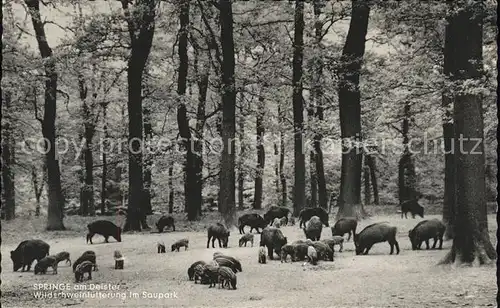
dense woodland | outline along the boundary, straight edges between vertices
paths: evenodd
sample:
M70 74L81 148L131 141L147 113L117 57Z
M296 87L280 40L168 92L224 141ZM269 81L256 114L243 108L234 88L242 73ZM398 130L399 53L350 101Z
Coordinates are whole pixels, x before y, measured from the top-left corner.
M186 212L188 220L203 220L203 212L216 206L228 225L235 224L237 209L263 209L272 205L292 207L295 216L304 207L338 207L337 217L369 215L369 206L396 206L404 201L418 199L443 209L443 219L448 225L448 237L455 237L449 261L459 255L463 262L496 258L486 230L486 203L496 199L496 1L351 1L196 1L120 0L116 1L30 0L4 1L2 49L2 219L10 220L19 215L47 215L47 230L64 230L64 215L114 215L119 208L127 211L126 231L148 228L145 217L155 212ZM472 139L463 143L463 150L480 154L464 154L457 139L461 136L483 140L478 147Z

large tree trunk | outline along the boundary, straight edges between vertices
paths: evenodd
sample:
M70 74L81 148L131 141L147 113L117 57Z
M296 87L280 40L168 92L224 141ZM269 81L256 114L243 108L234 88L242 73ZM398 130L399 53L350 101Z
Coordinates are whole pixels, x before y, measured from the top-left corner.
M443 222L446 226L445 237L447 239L453 239L454 235L454 221L455 195L456 191L455 182L455 156L453 152L454 145L453 144L454 134L452 102L452 94L447 91L442 94L442 106L444 111L443 118L443 138L445 154L444 185L443 212ZM443 73L449 77L453 69L453 62L452 58L455 51L452 49L453 44L451 35L445 35L444 52L444 58ZM447 34L450 34L450 24L448 23L445 30Z
M337 219L347 216L363 217L366 213L361 210L356 208L361 202L361 185L362 151L358 144L361 140L361 112L359 82L361 67L365 49L365 44L370 8L368 2L352 1L352 8L351 19L349 28L341 59L342 63L342 67L340 72L339 93L339 108L341 132L341 137L343 141L343 150L341 166L341 176L339 210L337 214Z
M416 191L416 176L414 163L412 154L409 148L409 132L410 110L410 106L408 102L406 102L404 108L404 114L401 131L403 139L403 145L404 149L398 165L398 177L399 199L400 204L406 201L410 200L414 200L417 198Z
M288 198L287 193L287 185L286 176L284 172L285 149L285 140L283 131L284 117L281 112L281 109L278 105L278 114L280 126L280 133L279 168L279 173L282 192L281 190L282 195L281 202L281 206L282 206L286 207L287 205Z
M305 155L303 145L304 122L303 115L303 83L302 79L303 71L303 52L304 44L303 40L304 24L304 1L296 0L295 5L294 27L293 76L293 103L294 125L294 194L293 215L297 216L300 211L304 206L306 202L305 187Z
M187 51L189 28L189 0L183 0L180 4L180 13L179 17L180 23L178 55L179 53L179 71L177 89L177 93L179 96L179 102L177 112L177 117L179 132L186 150L186 160L184 168L185 174L185 193L185 209L187 212L188 220L192 221L197 219L201 205L201 198L199 198L199 193L197 175L195 164L194 143L192 143L192 136L189 125L189 121L187 117L187 110L184 97L186 92L188 69L188 55Z
M264 98L261 93L258 102L256 118L256 135L257 147L256 145L257 153L257 162L255 183L254 196L254 200L253 209L262 209L263 185L263 176L265 164L264 134L265 132L264 123Z
M153 155L150 151L146 151L144 162L145 167L144 172L144 209L145 215L153 215L152 206L152 173L153 159ZM144 118L144 133L145 145L149 147L149 142L150 143L153 137L153 130L151 120L151 116L149 108L144 108L143 112Z
M83 150L84 169L83 180L81 191L81 205L82 203L80 214L84 216L90 215L95 216L94 192L93 175L93 139L95 132L95 123L91 108L88 104L87 100L88 89L83 75L79 73L78 77L79 93L82 106L82 114L84 129L85 146ZM90 99L95 99L94 97Z
M206 118L205 112L210 70L209 57L210 55L208 51L205 58L202 62L201 71L198 69L198 65L196 63L196 74L199 93L198 95L197 118L195 131L196 135L194 147L195 149L193 159L194 172L196 176L195 187L193 194L193 200L195 200L194 206L197 208L199 216L202 216L202 205L203 201L202 197L203 183L203 145L204 127Z
M48 216L46 230L66 230L63 221L63 217L64 199L62 193L60 171L59 163L56 156L55 146L56 144L56 129L55 125L57 104L57 85L58 75L56 71L55 59L53 57L51 48L48 44L44 28L44 24L41 19L40 10L40 4L39 0L25 0L31 16L32 22L41 56L44 60L45 80L45 91L44 114L42 122L42 133L45 140L45 157L47 169L48 195Z
M233 27L232 2L228 0L219 0L220 18L221 38L223 62L222 63L222 78L221 82L222 90L222 135L223 149L221 157L220 188L219 193L219 210L223 215L226 225L230 226L234 224L236 219L235 214L235 146L234 142L235 132L235 117L236 95L234 73L235 69Z
M15 218L15 180L13 167L15 164L14 152L15 150L12 133L12 121L13 119L10 112L11 98L11 92L5 91L3 99L3 108L2 131L3 134L2 139L2 185L4 201L5 202L2 206L3 214L6 220L11 220Z
M244 168L243 164L245 152L244 136L245 124L245 118L243 110L244 100L244 95L242 91L240 94L242 107L239 122L239 134L240 148L238 162L238 180L237 178L238 186L238 209L243 210L244 206L244 176L245 176L243 167Z
M128 210L124 231L140 231L141 228L148 229L146 222L146 215L144 205L143 159L141 147L143 143L143 121L142 98L142 83L144 70L151 48L155 26L156 1L152 0L137 0L135 4L135 8L133 16L129 13L129 0L121 0L122 5L126 19L127 19L131 42L131 53L128 62L128 67L127 71L128 75L128 114L129 128L128 141L129 163L129 187Z
M466 263L471 264L477 260L481 264L488 263L497 256L488 234L486 209L485 167L483 114L481 96L466 90L454 94L453 109L454 127L455 181L454 235L452 249L441 263ZM460 7L460 11L455 11L447 18L449 25L446 29L446 42L454 52L447 55L453 64L448 76L450 80L460 84L473 80L478 81L482 76L482 44L483 2L474 2ZM456 4L452 3L452 7Z
M313 1L315 20L315 33L316 43L318 50L318 54L315 59L315 75L313 95L316 105L316 117L320 124L324 119L323 108L323 91L322 84L323 62L321 50L322 50L321 40L323 34L322 23L319 17L321 13L321 8L325 5L319 1ZM316 133L314 137L315 162L317 182L318 196L319 206L327 211L328 207L328 200L326 188L326 181L324 171L323 154L321 146L322 137L322 133Z

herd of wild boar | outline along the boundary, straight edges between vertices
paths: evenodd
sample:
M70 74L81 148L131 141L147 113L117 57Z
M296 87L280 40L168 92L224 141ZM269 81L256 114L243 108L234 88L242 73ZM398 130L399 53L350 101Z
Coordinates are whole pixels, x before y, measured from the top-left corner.
M334 261L334 247L338 245L338 252L342 252L344 244L344 235L348 234L347 241L353 239L356 255L367 254L375 243L389 242L391 253L399 254L400 250L396 237L398 228L383 222L375 223L365 227L361 232L356 233L357 219L348 217L339 219L331 228L331 238L321 239L323 225L329 227L328 214L323 208L306 208L298 214L299 226L303 231L306 239L289 242L279 226L295 224L295 218L289 217L290 209L273 205L263 216L254 213L241 215L238 220L238 228L241 235L239 246L254 245L254 228L260 235L257 263L266 264L268 260L274 260L276 254L282 263L289 261L306 261L315 266L319 261ZM92 279L92 271L97 271L97 259L94 251L85 251L72 265L69 253L64 251L49 256L50 245L41 240L24 240L11 254L14 270L29 271L34 260L38 260L34 268L34 274L46 274L49 267L56 275L59 262L66 261L72 267L76 282L83 281L85 272L88 280ZM243 271L240 261L231 256L215 252L211 261L195 261L188 269L188 278L196 283L209 284L211 289L219 283L220 288L236 289L237 279L236 274ZM424 241L428 250L430 238L434 240L433 249L439 240L439 249L442 248L445 226L440 220L434 219L419 222L408 234L413 251L419 249ZM92 244L92 239L95 234L102 235L107 243L110 236L120 243L122 230L111 221L99 220L88 224L87 243ZM230 232L227 227L220 223L216 223L207 228L207 248L214 247L216 239L220 248L227 248ZM414 217L419 214L423 219L423 209L416 201L402 204L402 216L408 212ZM175 231L174 219L169 216L162 216L155 225L161 234L166 227ZM180 251L180 248L188 249L189 241L186 237L171 244L171 252ZM115 269L123 269L124 256L118 251L114 251ZM157 253L166 253L165 243L157 243ZM250 233L245 233L246 226L250 227Z

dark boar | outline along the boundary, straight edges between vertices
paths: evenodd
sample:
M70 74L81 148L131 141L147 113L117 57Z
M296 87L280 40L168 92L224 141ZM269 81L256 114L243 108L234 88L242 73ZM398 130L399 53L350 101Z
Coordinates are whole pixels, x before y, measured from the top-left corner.
M218 273L220 285L224 288L225 285L229 288L236 289L237 279L235 273L229 268L225 266L220 266L218 269Z
M96 270L97 269L96 256L95 252L91 251L85 251L73 264L73 272L75 272L78 265L86 261L92 262L94 265L94 270Z
M46 274L48 267L51 267L53 271L53 274L57 274L57 270L58 264L57 258L54 256L47 256L36 263L34 269L34 274Z
M326 261L334 261L334 253L333 251L327 244L320 241L314 241L308 246L312 246L316 249L318 259Z
M268 211L264 214L264 220L266 224L266 226L272 223L273 223L274 219L276 218L280 218L285 217L286 219L286 225L288 222L288 215L290 214L290 210L289 209L285 207L275 206L271 206Z
M349 217L345 217L338 220L335 224L331 229L332 233L332 236L341 236L343 237L345 233L348 233L348 237L347 241L349 241L351 237L351 233L353 237L356 232L357 224L357 220L354 218Z
M117 226L113 223L109 221L105 220L98 220L88 224L87 244L90 240L91 245L92 243L93 245L92 238L95 234L99 234L105 237L105 242L108 243L108 238L111 236L119 242L121 242L121 228Z
M94 265L92 262L88 261L83 261L82 263L78 264L74 272L76 282L82 282L84 277L84 274L87 273L88 275L88 280L91 280L92 278L91 272Z
M220 255L216 257L214 257L213 261L214 261L221 266L225 266L231 268L235 273L240 272L242 272L242 267L240 261L239 261L233 257L224 255Z
M334 251L334 246L337 245L339 246L339 252L342 252L343 248L343 246L344 238L340 236L334 236L330 239L325 239L321 240L322 242L326 244Z
M239 240L239 247L242 247L243 245L247 246L247 242L249 242L251 243L251 247L253 247L254 241L254 235L252 234L244 234Z
M285 244L287 245L282 246L281 251L281 261L282 263L287 261L287 257L290 256L293 263L294 259L295 251L294 245L290 244Z
M403 213L406 219L407 217L407 213L409 212L411 213L413 218L415 218L415 215L418 215L423 218L424 216L424 208L419 204L417 200L410 200L403 202L401 205L401 218L403 218Z
M58 263L64 260L71 266L71 263L70 256L69 252L64 251L55 255L56 258Z
M273 250L279 257L281 252L281 247L287 243L287 238L283 234L280 229L268 227L262 231L260 243L260 247L267 247L268 251L268 256L270 260L274 260L273 254Z
M261 229L265 228L267 224L265 223L264 219L261 215L257 214L243 214L238 220L238 226L240 234L244 234L244 228L245 226L249 226L251 227L250 232L251 233L253 229L256 229L257 233L260 233L259 228Z
M220 249L222 247L227 248L228 244L228 239L230 235L230 233L228 229L223 225L219 223L216 223L216 224L209 227L207 233L208 237L207 244L207 248L209 248L209 244L211 239L212 241L212 248L215 248L215 241L217 238L219 245Z
M175 229L174 218L170 216L162 216L160 218L156 224L156 226L158 230L158 232L162 233L165 228L172 228L173 231L175 231Z
M429 249L429 239L434 239L434 242L432 248L435 249L438 239L440 242L439 249L442 249L443 240L443 236L446 228L444 224L440 220L436 219L426 220L422 221L416 225L413 229L409 231L409 238L412 245L412 250L420 249L422 242L426 242L426 248Z
M307 222L305 228L303 229L306 237L308 239L314 240L312 241L320 240L323 224L318 216L313 216Z
M329 223L328 221L329 219L328 214L323 208L317 207L315 208L307 208L300 211L298 216L299 222L299 229L303 226L305 226L306 222L310 220L312 216L317 216L325 226L329 227Z
M399 245L396 239L397 228L383 223L375 223L364 228L359 234L355 234L354 239L356 250L356 256L363 253L366 255L374 244L383 242L388 241L391 249L390 254L393 254L394 246L396 247L397 255L400 252Z
M49 255L49 251L50 247L47 243L41 240L26 240L21 242L15 250L10 252L13 263L13 270L14 272L21 268L24 273L25 270L29 271L34 260L40 261L45 257Z
M193 280L195 277L196 272L195 271L196 266L200 264L202 265L206 265L206 262L202 261L196 261L198 262L194 262L188 269L188 274L189 280Z
M176 241L174 244L171 245L171 249L172 253L174 251L180 252L179 251L181 247L185 247L185 250L187 250L189 245L189 240L186 238Z

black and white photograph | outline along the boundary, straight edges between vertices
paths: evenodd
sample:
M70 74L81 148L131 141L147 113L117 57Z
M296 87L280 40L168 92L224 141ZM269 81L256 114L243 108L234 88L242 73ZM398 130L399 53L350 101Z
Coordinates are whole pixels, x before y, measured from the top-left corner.
M89 308L134 307L339 308L497 307L498 293L498 133L498 0L260 0L2 0L1 161L1 307L32 308L76 307Z

